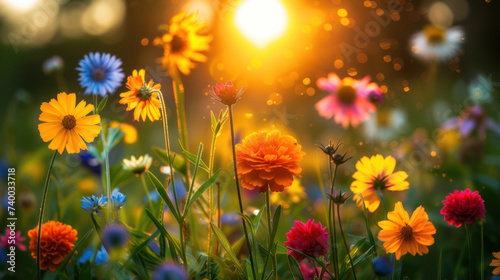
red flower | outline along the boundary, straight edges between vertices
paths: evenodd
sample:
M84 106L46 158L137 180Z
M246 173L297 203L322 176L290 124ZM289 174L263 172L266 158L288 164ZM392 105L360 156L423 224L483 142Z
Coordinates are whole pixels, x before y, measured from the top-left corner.
M476 219L476 218L480 220L484 219L485 210L484 201L476 190L473 194L468 188L463 191L459 191L455 190L454 193L450 193L443 202L444 206L441 210L440 213L444 215L444 220L448 222L451 225L455 224L457 228L459 227L465 222L469 224L474 224Z
M242 92L243 94L243 90L242 88L238 90L234 87L231 81L227 81L225 85L221 83L217 83L217 84L216 88L215 85L210 92L212 96L212 98L225 105L229 106L235 104L239 98L241 98Z
M288 247L295 249L296 251L290 249L288 250L288 254L293 256L299 263L305 258L304 254L313 257L325 256L329 248L328 243L329 233L325 231L326 227L322 227L321 223L315 224L314 220L309 219L306 224L296 220L295 225L287 234L287 241L283 243ZM297 251L304 253L302 254Z

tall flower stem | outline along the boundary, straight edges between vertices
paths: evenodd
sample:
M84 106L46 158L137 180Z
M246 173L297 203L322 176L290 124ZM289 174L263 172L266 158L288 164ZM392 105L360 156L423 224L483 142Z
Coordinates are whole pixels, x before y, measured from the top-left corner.
M208 236L208 244L207 257L208 279L212 279L211 263L212 249L212 233L211 226L213 218L214 202L214 186L209 187L209 213ZM209 159L209 178L213 177L213 169L215 154L216 145L217 137L217 133L214 130L212 139L211 144Z
M337 250L336 245L336 237L335 214L335 209L333 206L333 202L331 197L329 201L328 218L328 222L330 234L330 238L331 256L331 263L334 267L334 272L336 276L339 275L338 258ZM330 192L330 197L333 196L334 189L334 185L337 169L337 165L334 166L333 173L332 170L332 162L329 155L328 159L329 161L329 174L331 187Z
M45 208L46 200L50 178L51 173L53 165L55 159L57 154L57 150L55 150L50 163L45 182L42 197L42 201L40 209L39 217L38 222L37 248L36 257L36 266L37 264L36 273L37 279L39 280L41 279L40 260L40 252L41 232L43 219Z
M107 196L109 200L111 197L111 189L110 177L109 156L109 151L108 146L105 139L104 132L101 132L101 139L103 147L105 165L106 181L106 186ZM107 207L107 212L108 220L111 220L111 207ZM101 123L101 127L102 129L102 125Z
M244 214L242 202L239 182L237 169L236 154L235 146L236 144L235 142L233 116L232 105L228 105L230 124L231 138L233 158L234 169L235 183L236 188L238 197L239 206L241 217L243 227L247 246L248 248L251 267L252 271L253 279L257 279L256 276L252 251L250 244L248 233L245 221L243 217Z
M468 246L469 264L469 280L472 280L473 278L472 256L471 249L471 237L470 230L466 222L464 225L466 233Z
M355 274L354 264L350 255L349 247L346 241L342 226L340 212L340 204L337 204L337 214L339 225L339 227L347 253L351 266L352 271L354 276L354 279L357 279L356 272Z
M162 92L158 90L158 96L160 100L161 108L162 119L164 134L165 149L167 154L169 168L170 170L170 175L173 192L175 205L177 213L181 213L178 201L177 196L174 177L174 172L170 150L170 146L168 125L166 109L165 101ZM183 222L179 221L179 237L181 244L180 249L181 247L181 257L184 265L187 267L187 261L184 244L183 227ZM163 210L162 212L161 218L160 222L162 226L164 222L163 215Z
M141 177L141 181L145 191L148 201L149 204L152 210L153 210L154 206L153 208L153 203L149 193L147 185L144 178L144 174L141 174L140 177Z
M274 241L273 234L273 230L271 218L270 196L270 191L269 186L266 192L266 211L268 227L269 240L268 251L265 262L264 263L264 272L267 265L268 260L272 250ZM274 279L278 280L277 271L276 260L276 256L274 253L272 263ZM264 278L265 274L263 272L262 278Z

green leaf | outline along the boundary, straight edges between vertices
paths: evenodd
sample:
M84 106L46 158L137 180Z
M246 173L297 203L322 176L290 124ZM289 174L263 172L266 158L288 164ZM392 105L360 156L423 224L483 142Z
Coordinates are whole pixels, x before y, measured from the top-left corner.
M192 204L193 203L206 191L213 185L218 178L220 174L220 168L212 177L200 186L197 190L192 196L188 203L187 202L186 207L185 209L189 209Z
M176 261L178 261L177 252L177 251L180 252L180 246L174 241L172 237L167 231L164 226L160 224L160 223L148 209L146 209L146 213L148 216L153 222L162 235L163 236L167 239L169 243L170 251L172 258Z
M303 279L302 273L295 258L290 255L287 256L287 257L289 269L292 274L294 280L297 279Z
M173 152L170 152L170 153L172 160L172 165L173 169L174 169L182 175L185 176L187 171L186 162L185 158L182 156ZM168 165L169 163L169 159L165 150L154 146L152 149L155 154L159 157L161 161Z
M148 175L150 179L155 187L158 193L163 200L167 205L169 209L172 213L178 222L181 223L181 218L178 213L177 210L169 197L165 189L159 180L149 171L148 170Z
M139 252L153 240L160 234L160 232L159 230L155 230L151 236L134 248L134 251L130 254L129 258L125 262L120 269L123 269Z
M198 157L195 155L191 153L184 148L180 142L181 146L181 148L183 152L184 157L190 162L196 164L197 162ZM208 173L209 171L209 169L207 165L200 159L199 166L200 167L205 171Z
M275 236L278 228L280 216L281 214L281 205L279 205L276 210L273 217L273 224L271 238L271 243L274 243Z
M70 260L74 254L82 245L91 234L93 232L93 228L85 234L83 238L79 239L75 244L75 245L71 251L64 259L59 265L57 269L54 274L49 275L49 277L44 277L44 279L47 278L52 279L56 279L61 276L58 275L66 268L66 267Z
M95 228L98 234L100 235L101 231L101 228L98 222L97 222L93 213L91 213L91 218Z
M213 230L216 237L219 241L219 242L224 249L226 251L229 258L240 272L243 273L243 271L241 265L238 260L236 255L232 249L229 243L229 242L224 234L215 224L211 223L212 230Z
M96 110L96 114L100 113L106 104L108 99L108 95L106 95L101 101L98 106Z
M108 134L106 146L108 153L125 135L125 133L124 132L120 130L120 124L119 126L111 128L108 129Z
M365 225L367 229L367 231L371 246L372 246L373 253L377 256L377 253L375 240L371 231L371 229L369 225L367 214L367 210L365 204L363 196L361 194L357 194L361 197L362 201L363 211L363 216L365 221Z

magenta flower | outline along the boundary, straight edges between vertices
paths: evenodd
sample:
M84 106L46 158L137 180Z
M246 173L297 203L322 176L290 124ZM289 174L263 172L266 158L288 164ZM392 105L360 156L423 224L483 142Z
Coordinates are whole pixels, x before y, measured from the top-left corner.
M25 237L22 237L20 231L14 232L16 233L13 232L9 229L6 230L6 235L4 236L0 236L0 248L6 248L12 246L14 246L23 251L25 251L26 250L26 246L21 243L25 240ZM9 244L9 240L11 240L10 242Z
M288 249L288 254L293 256L299 263L305 258L304 254L311 257L325 256L329 248L328 243L329 234L325 231L326 227L322 227L321 223L315 224L314 220L309 219L305 224L297 220L294 222L295 226L287 233L287 241L283 244L298 251ZM296 251L304 253L302 254Z
M312 261L306 261L301 264L300 269L302 273L304 280L311 280L318 279L314 277L317 277L321 272L321 267L316 267ZM328 273L324 271L323 278L324 279L331 279Z
M361 123L369 119L371 113L375 112L376 108L375 104L381 103L382 92L376 83L369 83L370 79L368 76L360 80L347 77L341 80L335 73L330 73L327 78L319 78L316 85L321 89L331 93L316 103L315 107L318 111L319 115L327 119L334 117L334 121L346 128L351 124L354 127Z
M440 213L444 215L444 220L448 222L451 225L455 224L456 227L460 227L463 223L474 224L476 219L483 220L486 209L485 211L484 201L479 194L478 191L472 193L468 188L463 191L459 191L455 190L454 193L450 193L443 202L444 206L441 210Z

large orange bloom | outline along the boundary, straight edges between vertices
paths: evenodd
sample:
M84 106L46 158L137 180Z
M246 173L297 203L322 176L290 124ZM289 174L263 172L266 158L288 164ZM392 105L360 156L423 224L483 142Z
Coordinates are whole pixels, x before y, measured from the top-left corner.
M420 255L428 253L428 246L434 245L434 238L431 236L437 232L434 226L430 221L427 214L422 206L420 206L415 210L410 219L407 212L405 211L401 202L397 202L394 211L387 213L388 220L378 222L378 226L383 229L378 233L378 239L385 243L383 245L387 253L396 253L396 258L399 259L408 252L413 255L417 253Z
M211 36L202 36L197 33L206 25L203 23L198 23L198 15L194 14L186 15L185 10L171 18L168 33L164 34L161 38L155 38L154 44L163 47L164 51L163 55L160 59L163 68L168 70L173 77L177 74L177 68L181 72L186 75L190 74L190 69L194 67L194 63L190 60L201 62L205 62L207 59L205 55L198 52L209 50L209 43L212 39Z
M55 271L59 265L71 251L74 247L74 243L77 239L77 230L73 229L70 225L66 225L59 222L49 221L42 225L40 244L41 244L40 253L41 258L40 263L40 268L43 270L50 269L51 271ZM38 227L34 228L27 233L31 240L30 241L29 247L32 257L36 259L37 249Z
M293 176L299 177L302 170L298 163L303 157L305 153L301 151L301 145L297 144L296 139L290 136L283 136L279 130L268 131L261 131L250 134L244 139L242 143L236 146L236 156L238 171L238 178L242 180L242 186L252 190L258 187L260 192L266 192L269 186L271 191L278 192L283 191L285 187L291 186L293 182Z
M122 99L118 102L121 104L126 104L127 106L126 110L129 111L134 109L134 120L139 121L141 116L143 121L146 121L146 116L152 121L159 120L161 116L160 110L161 106L158 96L161 85L159 84L154 85L153 79L146 83L145 80L145 70L140 68L140 71L134 70L132 75L128 77L126 86L130 91L119 94Z
M40 108L42 112L38 119L43 122L38 127L43 142L51 142L48 147L53 150L58 150L61 155L65 148L68 153L78 153L82 150L88 150L85 141L91 143L101 130L100 124L100 116L96 115L85 116L95 108L92 104L86 105L86 101L80 101L76 107L76 95L73 93L67 94L63 92L57 95L57 99L52 99L49 103L43 102Z
M382 193L383 190L396 191L401 191L409 188L409 183L405 180L408 176L406 172L402 171L394 172L396 161L391 155L385 158L381 155L377 155L370 158L366 157L366 156L356 163L357 172L353 173L353 178L357 180L351 184L351 191L355 194L361 194L365 202L365 206L370 212L374 212L379 207L381 200L379 196L376 192ZM362 205L362 198L357 196L353 197L359 207Z

